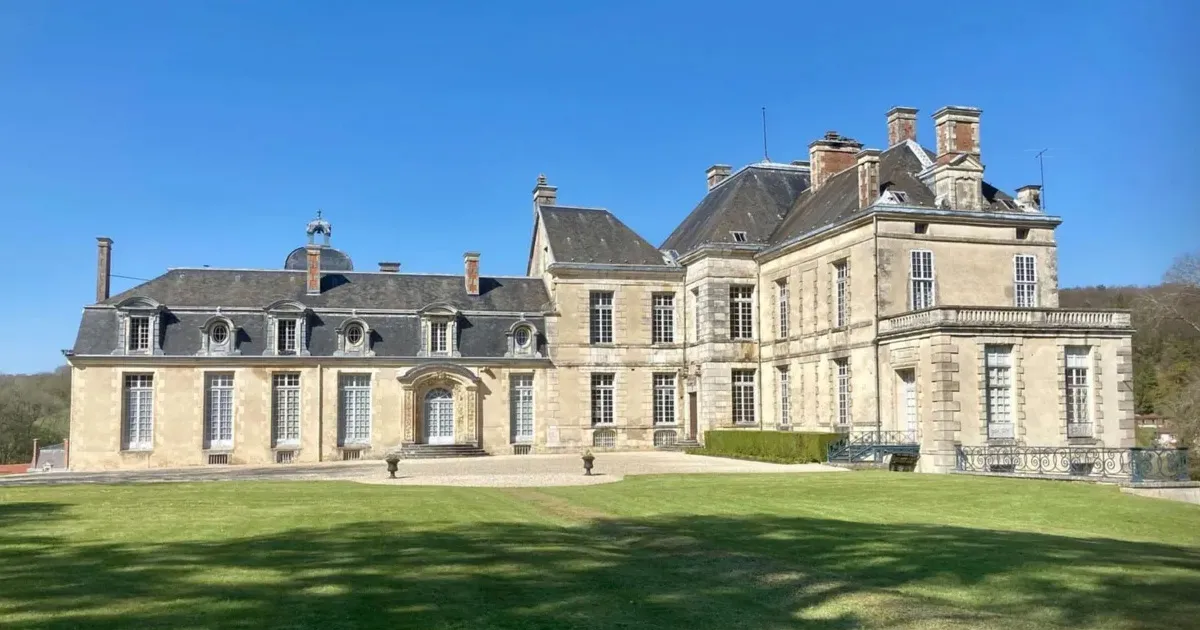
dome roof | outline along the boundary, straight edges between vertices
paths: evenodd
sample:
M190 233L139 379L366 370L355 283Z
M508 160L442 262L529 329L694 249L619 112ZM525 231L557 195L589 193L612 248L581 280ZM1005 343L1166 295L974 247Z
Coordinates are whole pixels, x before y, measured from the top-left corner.
M339 271L346 272L354 270L352 261L346 253L329 246L320 246L320 270L325 271ZM286 258L284 268L288 270L305 270L307 266L307 260L306 247L297 247Z

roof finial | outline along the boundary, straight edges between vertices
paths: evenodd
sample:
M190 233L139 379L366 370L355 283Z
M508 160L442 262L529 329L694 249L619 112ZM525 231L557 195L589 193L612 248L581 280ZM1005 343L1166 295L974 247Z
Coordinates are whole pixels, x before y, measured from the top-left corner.
M546 185L547 183L547 179L544 173L538 175L537 182L538 185Z
M327 246L329 245L332 232L332 226L328 221L323 219L323 211L318 208L316 218L308 223L306 228L306 232L308 236L308 241L310 244L314 243L316 234L321 234L323 237L323 244Z

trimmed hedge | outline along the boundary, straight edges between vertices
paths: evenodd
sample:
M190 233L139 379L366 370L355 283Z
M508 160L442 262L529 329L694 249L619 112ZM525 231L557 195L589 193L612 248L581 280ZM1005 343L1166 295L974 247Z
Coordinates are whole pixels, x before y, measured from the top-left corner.
M719 430L705 432L705 444L703 448L688 450L689 453L784 463L826 462L828 445L843 436L835 433L762 431L756 430Z

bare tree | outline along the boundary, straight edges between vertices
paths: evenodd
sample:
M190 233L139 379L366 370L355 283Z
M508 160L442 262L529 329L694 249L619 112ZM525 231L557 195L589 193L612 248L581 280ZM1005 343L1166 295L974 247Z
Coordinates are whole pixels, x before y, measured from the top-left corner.
M1152 317L1157 323L1170 322L1177 322L1191 329L1193 333L1200 334L1200 252L1178 256L1164 275L1162 291L1145 293L1144 299Z

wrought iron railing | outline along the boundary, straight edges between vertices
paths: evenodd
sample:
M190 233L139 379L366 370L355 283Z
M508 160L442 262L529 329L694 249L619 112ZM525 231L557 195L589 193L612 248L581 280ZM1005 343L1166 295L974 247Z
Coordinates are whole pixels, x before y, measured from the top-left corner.
M827 461L880 461L887 453L908 453L917 454L919 450L919 442L915 431L859 430L861 431L846 431L840 438L829 445L827 451Z
M956 446L956 471L976 473L1000 473L1051 476L1107 478L1117 480L1127 479L1134 482L1153 481L1183 481L1188 479L1187 449L1071 447L988 446L960 446Z

